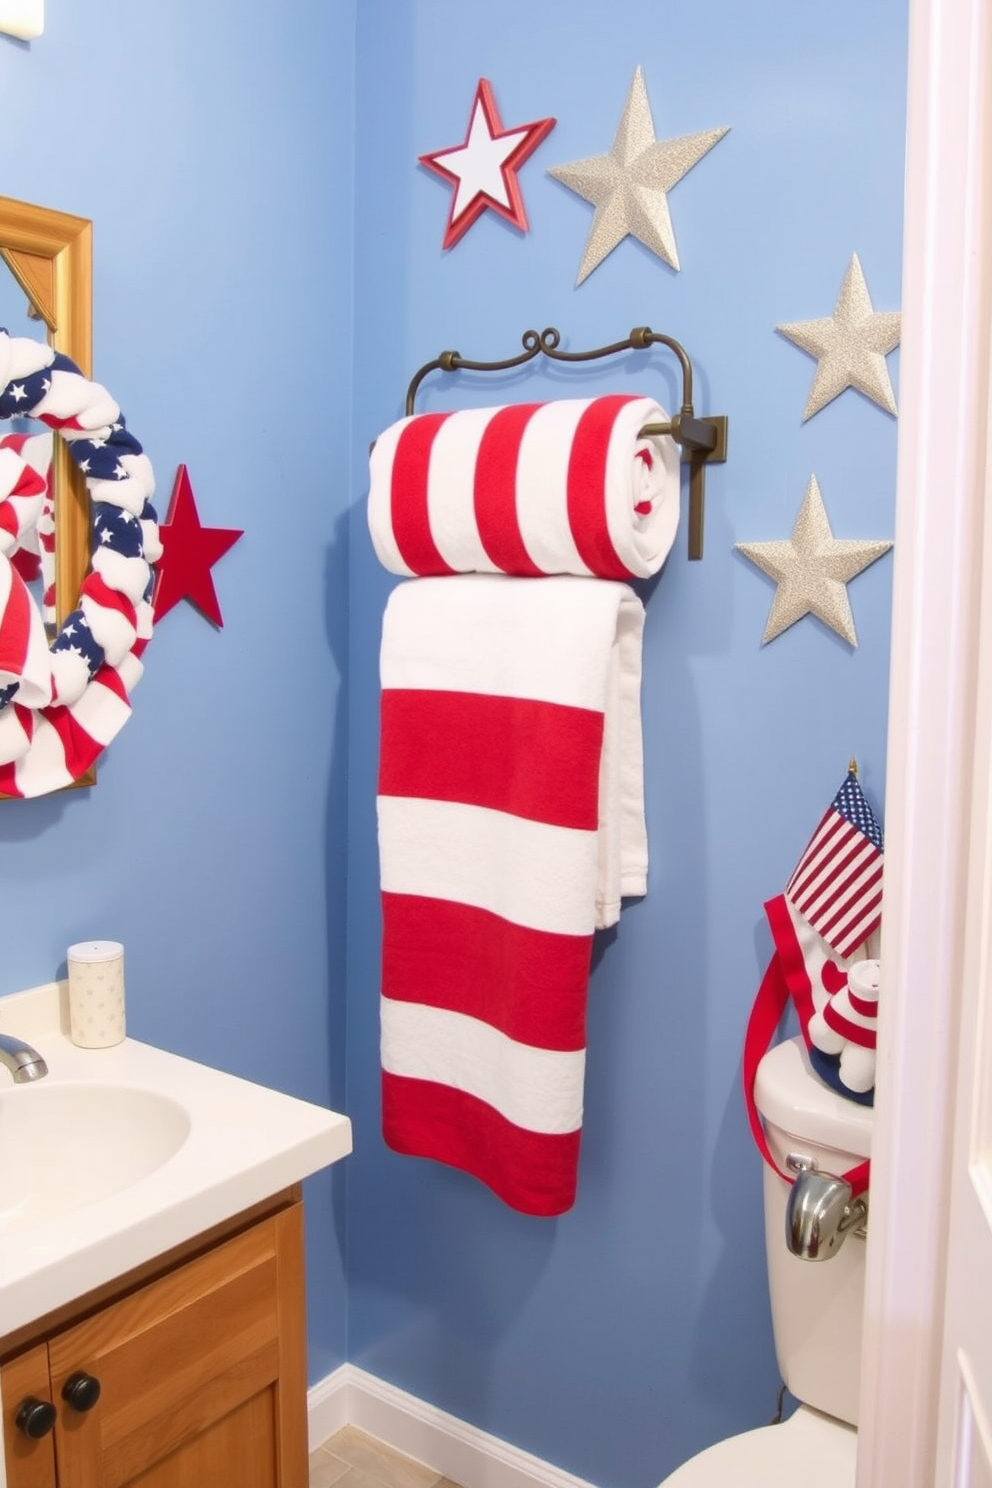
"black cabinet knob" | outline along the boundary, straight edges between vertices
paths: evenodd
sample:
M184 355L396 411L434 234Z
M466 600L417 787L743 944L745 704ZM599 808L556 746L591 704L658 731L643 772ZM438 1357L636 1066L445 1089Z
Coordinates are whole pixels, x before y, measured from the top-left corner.
M57 1415L56 1407L49 1401L40 1400L34 1397L27 1397L18 1408L15 1418L15 1426L31 1439L39 1439L48 1434L54 1427Z
M62 1398L76 1411L85 1412L93 1408L99 1399L101 1392L100 1380L82 1371L74 1373L67 1378L62 1389Z

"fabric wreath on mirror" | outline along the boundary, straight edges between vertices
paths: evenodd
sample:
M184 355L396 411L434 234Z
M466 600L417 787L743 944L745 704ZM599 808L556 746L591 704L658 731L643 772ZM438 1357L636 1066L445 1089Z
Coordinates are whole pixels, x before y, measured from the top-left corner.
M154 507L154 471L138 440L128 430L118 405L104 387L87 379L72 361L45 344L0 333L0 419L36 419L65 440L72 459L84 475L90 503L91 563L76 603L49 647L45 625L52 616L52 526L51 459L43 445L53 437L10 434L0 441L0 794L30 798L60 789L81 778L131 715L130 692L142 674L141 656L152 634L152 566L163 552ZM45 590L42 611L34 602L27 583L40 576Z

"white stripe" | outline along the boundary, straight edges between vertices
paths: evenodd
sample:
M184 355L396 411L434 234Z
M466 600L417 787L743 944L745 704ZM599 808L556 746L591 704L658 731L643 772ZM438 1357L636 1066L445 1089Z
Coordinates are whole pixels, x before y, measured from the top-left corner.
M863 865L857 878L841 898L830 904L818 905L814 911L824 924L834 921L831 931L832 936L838 937L844 933L844 925L863 913L863 907L874 895L880 883L883 863L875 854L869 861ZM808 918L813 918L809 911L804 910Z
M0 764L5 765L22 758L27 752L30 746L30 740L23 727L14 707L9 706L0 710Z
M9 382L21 380L50 366L55 356L55 349L29 338L13 337L8 340L0 338L0 387L6 387Z
M115 692L94 678L82 696L70 709L72 717L92 739L104 747L112 740L130 717L132 707Z
M482 545L475 514L474 495L474 478L479 446L484 433L496 409L467 410L452 414L438 429L431 447L427 485L427 505L430 530L438 551L450 568L460 572L495 572L495 567Z
M519 526L524 546L535 565L546 573L568 572L578 576L589 575L591 571L580 557L569 523L567 501L569 462L576 426L592 399L551 401L537 409L529 421L520 443L517 473L517 509Z
M881 911L881 902L871 903L881 888L881 873L878 879L842 923L831 931L831 939L837 946L840 953L846 956L865 940L879 918Z
M476 805L381 795L377 799L382 890L441 899L485 909L521 926L563 934L586 935L594 931L597 878L597 833L535 822Z
M383 688L437 689L532 699L605 711L611 652L616 643L621 671L629 674L631 686L639 686L644 607L627 584L562 575L537 581L484 574L420 579L399 585L390 594L384 616L380 672Z
M407 418L393 424L379 436L370 454L370 490L367 513L371 538L379 561L389 571L409 576L413 572L403 559L394 535L391 516L391 477L396 448L400 436L411 419Z
M32 797L62 789L72 783L72 777L65 763L65 754L61 738L42 713L37 713L34 720L34 730L30 747L26 754L17 761L15 768L16 784L25 796Z
M51 372L49 389L31 410L34 416L40 418L44 414L60 419L75 419L80 428L93 435L101 428L113 425L120 417L120 408L106 388L83 377L81 373L55 368Z
M670 435L638 440L638 430L647 423L668 423L668 415L653 399L640 398L620 408L610 436L605 473L605 502L607 526L613 547L625 567L642 578L656 573L670 550L676 535L680 510L680 452ZM643 500L651 500L651 512L640 516L633 508ZM639 448L649 450L653 459L650 467L636 455Z
M840 841L844 840L844 829L849 826L832 810L821 822L807 846L786 887L786 893L792 893L796 884L807 877L817 862L822 860L824 845L831 833Z
M93 478L88 481L88 490L92 501L113 504L135 516L140 516L147 500L154 496L155 486L153 469L147 456L143 453L139 455L127 454L120 455L117 462L126 473L121 479Z
M381 1063L390 1074L447 1085L481 1099L518 1127L546 1134L568 1133L581 1127L585 1050L563 1052L541 1049L515 1041L486 1022L458 1012L381 997Z
M872 870L872 866L877 862L877 854L872 844L864 840L862 845L841 871L838 867L840 853L833 855L802 893L793 896L797 904L809 918L812 913L824 913L833 914L839 912L844 902L851 899L858 891L857 886L861 878ZM833 905L826 905L825 900L838 893L840 883L856 872L860 875Z

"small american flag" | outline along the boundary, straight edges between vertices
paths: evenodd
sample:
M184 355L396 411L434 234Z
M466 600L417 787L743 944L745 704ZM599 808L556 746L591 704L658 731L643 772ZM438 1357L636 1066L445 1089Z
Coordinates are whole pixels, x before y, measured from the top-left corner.
M882 832L852 769L820 822L787 885L785 897L839 956L848 957L879 927L881 916L883 861Z

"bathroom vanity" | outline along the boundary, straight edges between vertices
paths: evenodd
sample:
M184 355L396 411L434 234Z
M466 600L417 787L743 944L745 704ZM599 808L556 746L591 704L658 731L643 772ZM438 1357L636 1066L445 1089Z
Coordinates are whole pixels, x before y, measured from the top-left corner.
M351 1146L350 1123L343 1116L128 1040L112 1050L80 1051L50 1025L59 1018L60 989L52 987L32 1006L27 993L0 1000L0 1033L16 1028L48 1062L49 1075L29 1086L0 1085L0 1162L9 1181L0 1197L0 1389L7 1488L177 1488L181 1485L238 1483L239 1488L303 1488L307 1481L306 1360L302 1178L347 1154ZM6 1141L20 1152L8 1173Z
M99 1291L3 1344L5 1361L0 1368L9 1488L105 1488L140 1481L145 1488L177 1488L181 1485L235 1483L248 1488L293 1488L307 1481L306 1366L301 1202L291 1190L275 1199L265 1217L248 1215Z

